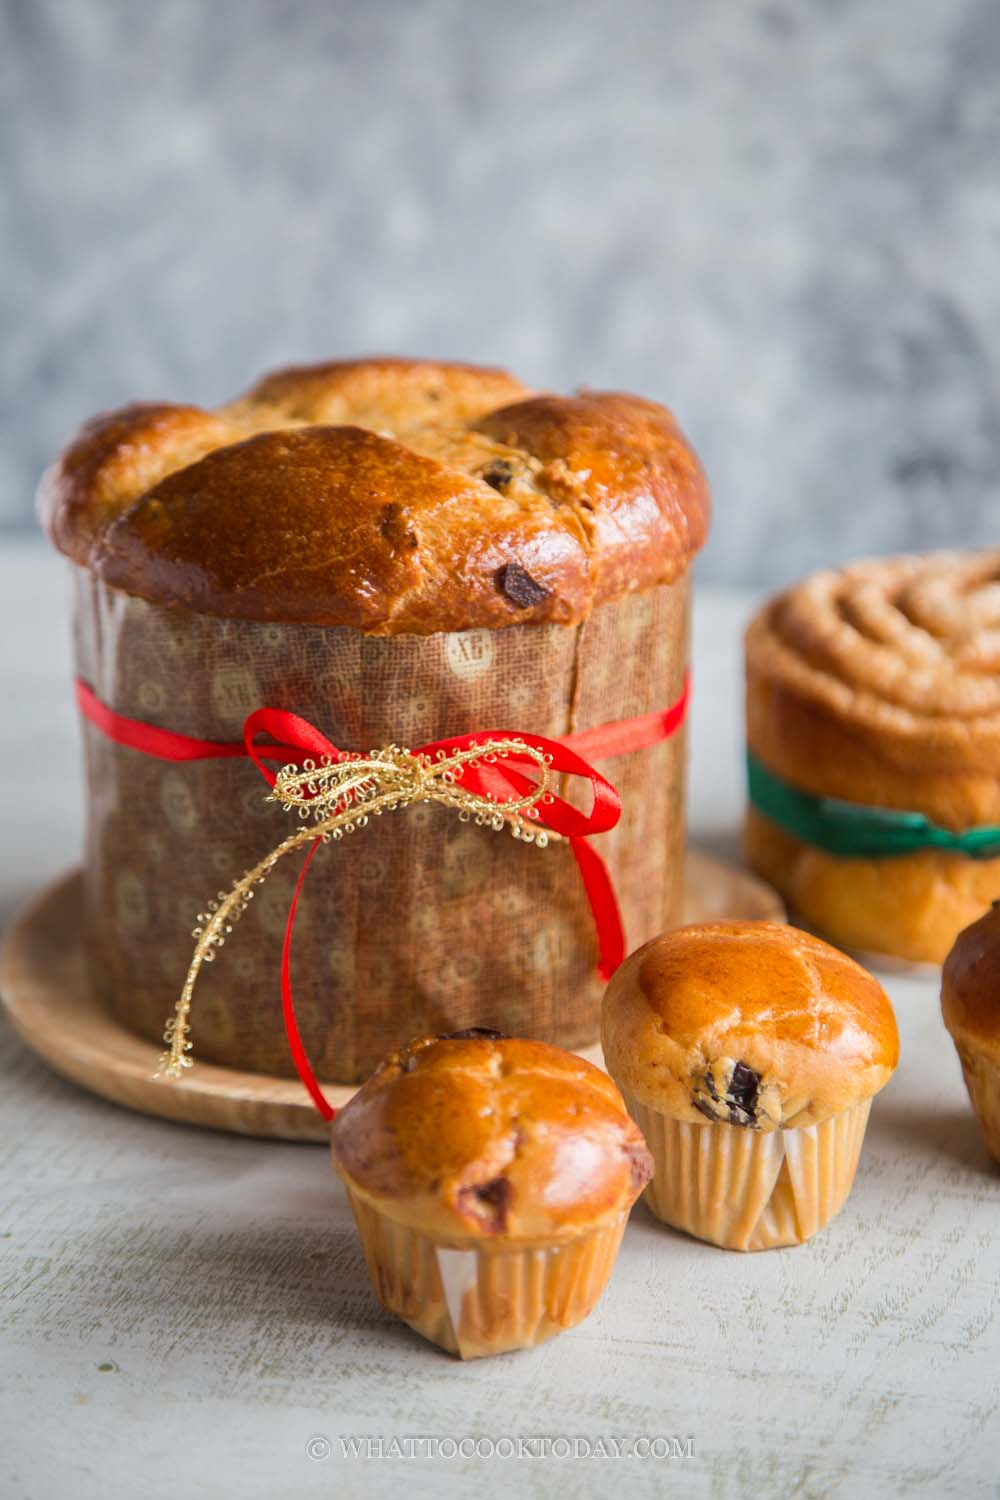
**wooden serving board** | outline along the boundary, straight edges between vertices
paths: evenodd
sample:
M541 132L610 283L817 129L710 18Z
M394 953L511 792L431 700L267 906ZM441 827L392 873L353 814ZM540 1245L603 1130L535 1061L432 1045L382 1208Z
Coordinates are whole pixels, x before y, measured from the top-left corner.
M41 892L14 920L0 948L0 987L7 1014L22 1039L59 1074L105 1098L141 1112L181 1122L245 1134L289 1140L324 1141L330 1131L297 1080L239 1071L200 1061L177 1082L155 1077L161 1047L129 1032L88 987L82 940L82 884L80 871L75 869ZM729 917L785 919L784 907L775 892L757 877L697 850L688 850L683 920L689 922ZM324 1092L335 1107L341 1107L354 1094L356 1085L324 1085ZM597 1043L580 1054L600 1064L601 1050Z

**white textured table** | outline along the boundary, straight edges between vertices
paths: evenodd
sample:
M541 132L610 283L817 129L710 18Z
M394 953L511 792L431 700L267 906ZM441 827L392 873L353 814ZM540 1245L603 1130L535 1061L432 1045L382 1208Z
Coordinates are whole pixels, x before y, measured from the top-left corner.
M534 1352L460 1365L382 1314L371 1295L345 1203L321 1148L262 1143L153 1122L87 1096L49 1074L4 1028L0 1037L2 1088L2 1384L0 1494L13 1500L143 1496L147 1500L393 1495L449 1497L643 1495L766 1499L1000 1495L1000 1180L980 1144L930 979L888 978L904 1041L901 1070L875 1105L858 1180L845 1211L809 1246L747 1257L718 1251L662 1229L641 1207L635 1212L610 1289L589 1321ZM2 916L76 856L80 832L75 733L69 702L62 568L39 546L6 545L0 568L3 819ZM732 855L740 806L738 641L750 597L702 591L696 618L691 810L696 837ZM651 1456L602 1456L587 1449L642 1437L653 1439ZM381 1439L390 1456L351 1456L352 1439ZM391 1457L394 1437L413 1456Z

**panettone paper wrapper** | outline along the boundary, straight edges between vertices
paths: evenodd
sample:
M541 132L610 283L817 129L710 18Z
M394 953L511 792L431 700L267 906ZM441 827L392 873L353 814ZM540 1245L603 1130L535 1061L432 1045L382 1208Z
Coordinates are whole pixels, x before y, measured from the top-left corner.
M995 1059L967 1041L956 1044L969 1097L980 1126L988 1151L1000 1163L1000 1067Z
M550 1246L502 1249L487 1245L462 1248L442 1246L418 1229L393 1219L348 1188L348 1196L360 1237L373 1289L382 1305L430 1341L465 1359L529 1348L577 1324L590 1313L608 1283L627 1221L626 1212L563 1243Z
M262 705L296 712L342 749L413 746L451 735L502 729L554 737L665 708L683 692L688 653L688 579L602 607L579 627L526 626L421 636L371 637L350 629L226 620L173 610L133 598L75 569L75 638L78 675L115 711L162 728L208 740L239 741L245 716ZM382 1056L414 1035L485 1025L574 1048L597 1039L601 993L593 921L572 852L565 842L539 850L429 804L402 809L316 853L304 890L290 959L297 1019L317 1076L336 1083L363 1079ZM83 723L88 807L84 879L87 940L92 981L121 1021L145 1037L159 1041L190 963L197 913L279 843L292 826L250 760L239 759L170 763L121 746ZM294 1073L281 1023L279 973L282 936L301 855L280 862L197 985L191 1019L195 1059L286 1077ZM615 882L629 947L647 941L676 919L682 894L684 730L659 745L595 764L621 792L624 814L615 829L595 839ZM576 779L570 777L559 793L583 806Z
M627 1107L641 1129L655 1161L655 1175L644 1191L651 1212L669 1225L727 1249L750 1251L801 1244L829 1222L844 1204L853 1184L872 1101L865 1100L816 1125L764 1132L721 1123L680 1121L627 1097Z

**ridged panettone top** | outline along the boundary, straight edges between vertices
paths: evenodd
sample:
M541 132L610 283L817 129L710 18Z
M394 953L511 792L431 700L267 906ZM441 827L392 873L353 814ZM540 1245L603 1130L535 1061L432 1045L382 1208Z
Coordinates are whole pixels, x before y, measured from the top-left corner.
M220 616L355 627L370 634L422 633L533 622L574 624L605 600L674 580L702 544L708 522L708 491L698 460L665 408L634 396L589 392L570 397L534 395L503 371L464 365L382 358L289 369L264 377L245 396L215 411L173 404L135 404L87 422L43 481L39 506L55 545L110 584L154 602Z

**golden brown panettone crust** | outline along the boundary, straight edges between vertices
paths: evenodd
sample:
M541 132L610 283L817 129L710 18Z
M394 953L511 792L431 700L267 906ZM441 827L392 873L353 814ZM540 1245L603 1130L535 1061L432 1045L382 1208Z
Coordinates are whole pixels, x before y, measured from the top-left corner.
M850 958L806 932L775 922L733 922L688 925L657 938L630 956L614 976L603 1003L602 1041L608 1069L626 1095L675 1118L694 1122L705 1119L760 1129L790 1128L817 1123L876 1093L885 1083L898 1062L898 1033L891 1005L877 980Z
M975 1041L1000 1061L1000 900L979 919L959 934L944 964L942 974L942 1013L946 1026L957 1042Z
M371 1200L385 1214L445 1242L557 1241L628 1211L652 1174L652 1159L611 1078L585 1060L547 1044L491 1034L458 1035L448 1038L423 1037L389 1056L334 1120L332 1131L332 1162L354 1191Z
M976 919L1000 891L1000 858L975 859L933 848L887 859L835 856L796 839L751 806L746 813L743 844L748 863L783 895L795 915L854 952L889 955L916 963L942 964L960 930Z
M136 404L88 421L42 482L41 515L56 546L108 583L156 603L227 617L354 627L371 634L429 633L530 622L578 623L602 602L675 580L705 539L709 506L707 486L696 457L666 409L632 396L593 392L570 397L536 396L503 371L460 364L382 358L289 368L262 378L246 395L215 411L170 404Z

